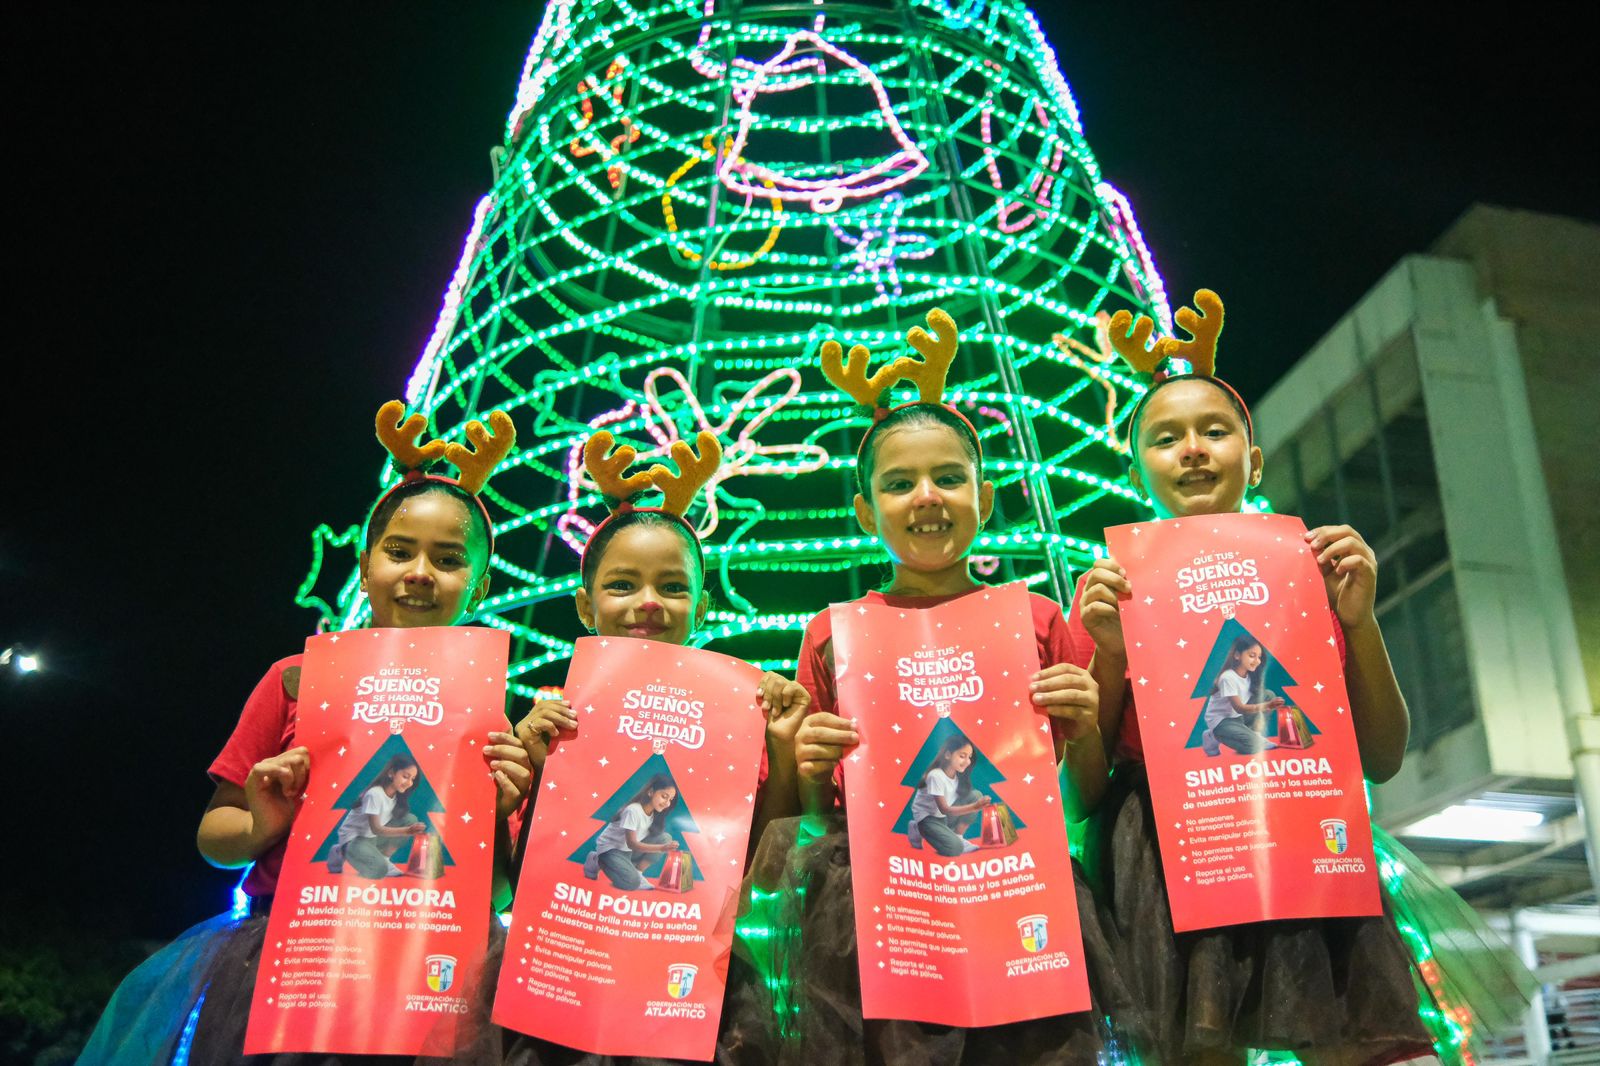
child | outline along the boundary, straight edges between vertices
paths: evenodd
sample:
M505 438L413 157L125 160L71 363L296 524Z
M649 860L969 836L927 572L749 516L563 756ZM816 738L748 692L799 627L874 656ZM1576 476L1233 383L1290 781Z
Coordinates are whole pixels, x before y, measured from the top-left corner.
M1206 755L1215 756L1220 753L1220 744L1225 744L1238 754L1253 754L1274 749L1277 745L1266 740L1263 733L1246 722L1246 716L1255 716L1284 707L1285 701L1276 697L1256 703L1246 703L1251 691L1253 676L1261 664L1263 656L1262 646L1247 635L1235 638L1204 709L1207 728L1201 740Z
M837 1062L1097 1062L1107 1042L1100 1023L1106 1009L1119 1011L1125 999L1088 890L1080 878L1075 886L1095 1010L984 1029L965 1029L900 1020L867 1022L862 1015L847 832L840 816L843 755L858 742L851 707L838 705L829 610L823 610L808 623L799 658L799 682L810 692L812 706L795 739L803 818L773 822L759 848L752 872L757 888L776 887L772 927L799 927L797 956L784 962L794 999L794 1041L785 1047L785 1059ZM878 537L894 568L888 588L868 593L862 601L923 610L983 590L970 571L968 555L993 506L994 485L983 477L981 444L968 420L941 401L945 374L955 353L957 327L941 310L927 316L935 336L915 327L906 338L927 360L903 358L867 378L865 348L853 349L845 366L838 345L829 341L821 355L828 378L874 412L858 451L854 508L862 530ZM1030 681L1034 711L1049 714L1068 807L1080 808L1097 798L1105 780L1105 756L1098 734L1095 684L1085 669L1072 663L1066 625L1058 604L1036 595L1029 597L1034 635L1042 668ZM922 400L886 410L876 402L902 376L916 380ZM1024 714L1016 728L1034 728L1034 718Z
M1099 685L1099 729L1118 765L1096 820L1094 850L1106 884L1110 913L1130 964L1124 972L1136 995L1146 1056L1164 1062L1242 1062L1245 1048L1309 1050L1338 1062L1396 1061L1431 1054L1430 1040L1418 1017L1408 957L1391 921L1385 918L1282 921L1174 934L1170 917L1120 622L1119 603L1135 591L1120 565L1106 557L1080 580L1073 623L1079 661L1088 664ZM1151 354L1142 350L1152 328L1143 318L1130 341L1127 311L1112 318L1112 340L1135 367L1149 373L1162 356L1182 356L1194 365L1193 372L1159 377L1130 414L1131 484L1148 495L1159 518L1238 512L1261 476L1262 460L1247 407L1233 389L1211 373L1224 309L1214 293L1200 291L1195 300L1204 317L1185 307L1177 320L1197 338L1190 342L1163 341ZM1352 715L1364 770L1377 783L1397 772L1407 743L1408 717L1374 613L1376 563L1373 551L1353 528L1323 526L1305 534L1323 574L1345 665ZM1218 739L1249 730L1223 714ZM1241 696L1229 694L1226 710L1242 711ZM1250 672L1248 662L1236 662L1226 677Z
M668 774L656 774L602 831L584 866L585 876L594 881L602 869L613 886L623 890L650 890L656 888L640 874L658 854L678 850L679 844L665 832L666 817L677 803L677 788Z
M685 441L676 441L670 453L680 472L675 475L662 464L624 478L637 452L630 446L613 447L613 435L602 430L585 442L584 463L612 514L593 531L582 554L575 603L581 623L594 634L687 644L709 610L703 550L697 531L683 516L721 461L721 446L713 435L704 431L697 436L698 453ZM584 874L595 878L603 868L614 886L629 890L654 888L638 869L655 855L678 847L664 830L665 816L677 799L676 787L668 775L655 776L600 835L596 851L586 861ZM758 697L768 722L763 760L780 769L758 794L752 840L769 818L793 813L794 734L810 700L803 687L770 672L759 682ZM764 1062L769 1020L759 978L736 953L730 966L717 1045L717 1061ZM541 700L514 728L537 774L560 736L578 728L577 710L565 699ZM520 1033L508 1032L504 1061L515 1066L545 1066L580 1062L590 1066L619 1060L588 1054ZM654 489L665 494L660 507L639 506L638 501Z
M913 798L908 838L912 847L920 849L924 840L930 843L938 854L945 857L955 857L977 849L977 845L963 835L978 811L990 804L990 797L970 788L970 769L973 758L973 745L958 736L953 736L945 741Z
M168 1062L192 1008L200 1001L189 1050L190 1062L232 1062L241 1052L256 971L288 835L312 769L306 747L295 744L301 655L275 662L253 691L226 745L209 770L216 786L196 838L203 857L222 868L250 867L242 887L252 902L248 919L214 920L192 930L131 974L106 1010L80 1062ZM427 419L417 413L402 421L405 406L393 400L378 411L376 430L404 477L372 506L359 565L361 588L370 601L372 626L403 628L458 624L468 619L488 592L494 528L478 492L515 443L514 427L502 411L491 415L492 436L479 422L468 423L467 433L477 449L437 440L418 447ZM482 753L496 784L495 905L510 901L508 816L520 805L533 779L526 753L510 732L491 732ZM461 480L426 473L424 468L443 456L460 469ZM389 871L386 857L376 877ZM464 1042L456 1060L468 1058Z
M408 808L405 795L412 787L420 770L416 761L405 754L392 757L365 793L359 806L350 810L342 820L337 832L337 843L330 851L326 864L330 873L341 873L347 861L363 876L374 880L405 875L390 859L405 838L423 834L427 829Z

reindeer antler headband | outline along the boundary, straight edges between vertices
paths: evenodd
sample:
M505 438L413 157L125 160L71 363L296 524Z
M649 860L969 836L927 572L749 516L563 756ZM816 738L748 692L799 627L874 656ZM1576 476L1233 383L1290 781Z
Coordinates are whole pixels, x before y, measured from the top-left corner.
M496 468L512 451L516 437L513 422L504 411L496 410L489 415L488 427L476 419L467 423L464 433L474 447L433 438L426 444L417 443L428 428L426 417L420 413L406 414L405 404L394 399L381 406L375 418L376 434L404 476L379 499L371 511L376 512L393 493L409 485L424 481L456 486L470 496L480 511L488 531L490 553L494 546L494 525L479 494ZM428 473L426 468L441 458L458 468L459 479Z
M1194 308L1184 306L1175 313L1176 323L1190 334L1190 339L1163 338L1147 349L1155 325L1148 316L1140 315L1136 321L1128 310L1119 310L1110 318L1108 333L1111 346L1134 371L1150 375L1157 384L1176 378L1198 378L1208 380L1224 390L1236 403L1243 414L1249 439L1253 442L1253 423L1248 407L1235 389L1215 374L1217 342L1224 324L1224 304L1214 291L1202 288L1194 294ZM1148 390L1135 404L1127 420L1130 430L1150 393ZM1174 374L1168 369L1173 358L1187 361L1190 371Z
M613 448L615 442L611 432L602 430L592 435L584 445L584 465L612 512L593 532L586 543L579 570L586 561L588 546L594 544L608 523L633 513L656 513L674 520L688 532L698 552L701 548L699 534L685 516L695 498L716 472L722 460L722 447L716 435L703 430L696 436L696 447L681 439L673 442L669 454L679 470L676 474L664 465L656 464L641 472L624 476L637 454L636 449L628 444ZM632 500L653 489L660 490L664 498L660 507L636 507Z
M845 359L840 344L832 339L823 343L820 353L821 368L828 380L858 403L872 410L873 424L862 437L857 454L858 463L868 441L880 423L894 411L921 404L936 405L955 415L969 432L981 462L982 452L981 440L973 424L951 405L944 402L943 395L949 371L957 351L959 332L952 318L944 310L935 308L927 314L926 321L933 334L918 325L907 332L906 340L923 358L901 356L868 376L867 371L871 358L870 350L861 344L853 346ZM902 380L909 380L916 384L920 398L891 408L883 406L881 401L891 387Z

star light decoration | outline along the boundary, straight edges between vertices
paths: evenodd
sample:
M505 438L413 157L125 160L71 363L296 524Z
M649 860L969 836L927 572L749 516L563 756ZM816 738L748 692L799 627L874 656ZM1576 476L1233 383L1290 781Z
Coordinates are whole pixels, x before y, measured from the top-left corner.
M722 436L726 463L690 518L702 533L713 606L696 639L771 669L792 670L800 631L813 612L877 584L878 543L855 525L855 451L868 419L819 374L816 350L827 339L868 346L876 364L904 353L904 332L942 306L963 330L945 397L976 425L997 495L996 514L972 549L987 581L1022 580L1066 601L1072 575L1102 553L1101 529L1147 517L1142 497L1124 483L1115 428L1145 387L1105 358L1104 313L1127 307L1171 328L1164 284L1127 200L1103 176L1057 58L1026 5L1015 0L918 0L827 11L823 4L664 0L649 7L585 0L547 0L493 159L492 185L475 207L435 323L414 366L393 365L409 406L429 416L433 435L455 440L466 422L501 407L517 422L519 446L483 493L498 526L491 590L476 620L512 633L511 688L526 698L560 677L580 629L569 604L582 545L604 510L576 460L586 437L603 426L650 464L703 428ZM332 629L356 628L368 618L353 566L359 532L325 525L313 535L313 569L296 596Z

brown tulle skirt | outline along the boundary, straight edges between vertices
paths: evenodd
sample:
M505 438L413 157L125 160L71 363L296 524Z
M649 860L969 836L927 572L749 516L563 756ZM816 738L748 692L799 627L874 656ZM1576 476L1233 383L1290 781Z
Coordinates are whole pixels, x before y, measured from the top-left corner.
M765 1002L752 998L736 1008L754 1013L735 1022L741 1027L783 1022L777 1061L783 1065L884 1064L888 1066L1010 1066L1071 1066L1116 1061L1119 1035L1107 1025L1106 1015L1128 1011L1132 1001L1117 974L1113 950L1103 934L1095 902L1081 876L1075 882L1094 1010L992 1027L972 1029L910 1021L863 1019L848 841L841 818L819 827L797 818L769 824L750 868L746 895L767 901L753 916L770 931L769 937L745 937L742 944L756 969L774 979L757 987L777 993Z
M1145 1062L1181 1063L1201 1052L1248 1048L1321 1052L1333 1059L1359 1063L1404 1052L1429 1054L1432 1042L1419 1017L1410 959L1387 910L1383 917L1262 922L1182 934L1173 931L1146 774L1141 764L1118 768L1094 825L1088 855L1109 913L1107 933L1119 947L1122 971L1135 1003L1133 1017L1116 1019L1141 1036L1140 1055Z

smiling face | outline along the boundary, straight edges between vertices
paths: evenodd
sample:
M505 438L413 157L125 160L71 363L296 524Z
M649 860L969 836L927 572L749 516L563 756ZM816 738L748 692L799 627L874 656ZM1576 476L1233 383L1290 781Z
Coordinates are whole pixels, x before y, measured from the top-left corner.
M700 585L701 579L684 534L663 524L636 524L620 530L605 546L591 586L575 593L578 613L585 626L604 636L626 636L683 645L703 620L709 603Z
M419 771L416 766L411 766L396 771L391 780L393 791L398 794L409 791L415 783Z
M952 774L962 774L971 766L973 759L973 747L969 744L957 749L949 755L948 766Z
M1238 668L1241 673L1248 673L1254 671L1260 666L1263 655L1261 647L1257 645L1252 645L1240 653Z
M1262 465L1261 451L1249 442L1244 422L1226 394L1214 384L1196 379L1176 381L1159 389L1140 410L1135 443L1135 463L1129 475L1135 487L1148 493L1159 517L1165 518L1238 512L1248 489L1259 481Z
M487 539L472 525L466 504L443 492L424 492L401 501L372 547L360 556L360 580L371 606L373 627L453 626L474 610L489 590Z
M865 532L878 536L896 567L934 576L957 567L965 574L966 558L982 523L988 520L993 504L993 484L979 479L973 460L955 430L937 423L918 423L881 431L870 445L875 449L869 499L859 493L854 500L858 521Z
M674 801L677 794L675 788L669 787L649 793L648 808L651 812L659 813L668 809Z

